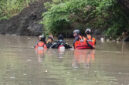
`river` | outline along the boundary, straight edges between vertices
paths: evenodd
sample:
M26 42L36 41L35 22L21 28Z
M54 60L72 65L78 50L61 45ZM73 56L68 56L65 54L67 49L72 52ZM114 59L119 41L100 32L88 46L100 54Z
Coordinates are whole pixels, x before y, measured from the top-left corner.
M53 49L49 49L42 52L37 52L33 47L38 38L34 37L9 35L0 35L0 85L129 85L129 43L113 42L106 42L102 43L99 41L97 42L97 46L95 50L69 50L61 51ZM65 40L71 44L72 40L70 39Z

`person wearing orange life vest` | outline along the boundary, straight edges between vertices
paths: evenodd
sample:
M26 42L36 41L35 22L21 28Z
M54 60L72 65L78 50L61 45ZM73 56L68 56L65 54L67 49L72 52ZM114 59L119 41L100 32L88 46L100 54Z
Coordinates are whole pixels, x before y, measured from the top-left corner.
M73 35L75 39L74 38L73 45L75 49L76 47L75 45L76 41L79 41L80 32L81 31L77 29L73 31Z
M40 35L38 39L40 40L38 42L35 46L36 50L38 48L42 49L46 49L47 48L46 44L45 37L44 35Z
M73 31L73 35L75 38L73 44L74 48L77 49L86 49L86 45L85 38L84 37L80 35L80 30L77 29Z
M92 32L90 28L87 28L85 31L86 37L85 35L85 40L87 44L87 48L90 49L94 49L96 44L96 39L92 36Z
M39 41L36 43L35 47L35 51L38 58L38 62L42 62L43 60L42 61L43 57L45 57L45 54L47 50L46 41L45 40L45 36L44 35L40 35L38 38Z

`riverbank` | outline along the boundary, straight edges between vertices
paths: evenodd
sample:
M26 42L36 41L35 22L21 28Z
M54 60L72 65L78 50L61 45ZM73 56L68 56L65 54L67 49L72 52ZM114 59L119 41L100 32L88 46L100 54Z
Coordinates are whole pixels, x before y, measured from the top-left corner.
M0 23L0 34L10 34L23 35L32 36L36 36L42 34L43 30L43 26L44 25L40 24L40 22L42 19L42 14L45 10L43 3L47 2L45 1L47 0L42 0L34 2L31 4L26 8L21 11L22 12L17 15L13 17L8 20L1 20Z

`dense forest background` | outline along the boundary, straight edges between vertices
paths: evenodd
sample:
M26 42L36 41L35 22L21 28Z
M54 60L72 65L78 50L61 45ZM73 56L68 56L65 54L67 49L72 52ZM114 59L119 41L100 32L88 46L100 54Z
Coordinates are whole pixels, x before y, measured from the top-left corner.
M102 35L109 36L111 36L115 38L122 35L123 32L128 32L129 30L129 1L127 0L51 0L53 1L49 0L0 0L0 20L8 20L13 17L16 16L21 13L21 11L30 6L30 4L37 3L37 2L42 3L42 5L46 11L42 11L42 18L39 23L42 24L46 34L52 33L55 34L62 33L69 34L71 33L73 29L81 29L82 31L86 29L86 28L90 28L94 30L100 31Z

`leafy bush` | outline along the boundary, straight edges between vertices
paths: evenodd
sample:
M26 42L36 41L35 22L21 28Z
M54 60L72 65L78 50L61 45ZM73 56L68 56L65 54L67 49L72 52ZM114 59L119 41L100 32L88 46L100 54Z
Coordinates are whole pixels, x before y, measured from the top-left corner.
M128 23L127 23L128 18L125 14L120 7L117 2L117 0L52 0L54 1L45 3L45 8L46 6L47 10L44 14L43 12L43 19L42 23L43 23L47 33L51 33L56 34L57 32L57 34L61 32L65 32L67 30L78 28L83 30L88 27L96 29L99 29L104 30L105 35L110 36L114 36L114 37L121 34L122 31L126 29L123 29L128 27Z
M3 19L7 19L18 14L22 9L28 6L31 1L35 1L33 0L0 0L0 20Z

